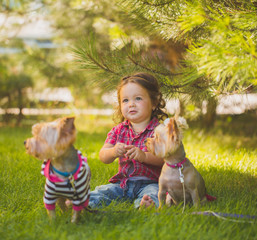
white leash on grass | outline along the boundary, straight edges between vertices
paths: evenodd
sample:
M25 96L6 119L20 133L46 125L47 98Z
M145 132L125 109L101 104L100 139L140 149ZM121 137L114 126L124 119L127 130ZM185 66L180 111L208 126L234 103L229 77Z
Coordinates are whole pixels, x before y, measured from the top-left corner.
M184 180L184 176L182 172L183 168L183 165L180 165L182 166L178 168L180 176L179 179L180 177L180 182L182 183L183 191L184 203L182 211L182 215L183 214L185 209L186 203L185 191Z
M178 168L179 172L179 177L181 184L182 182L183 192L184 200L184 204L183 208L182 213L184 213L186 202L185 190L184 181L184 176L182 172L183 168L183 165L187 160L186 156L183 161L175 164L171 164L167 162L166 163L169 167L174 168Z
M245 221L241 220L229 219L219 215L219 214L210 210L202 212L194 212L190 214L198 214L198 215L202 214L209 215L211 214L216 217L222 220L227 221L242 223L253 223L253 221ZM179 172L179 177L181 184L182 182L183 192L184 202L182 212L183 215L185 209L186 203L185 191L184 180L184 176L182 172L183 168L183 165L180 165L182 166L178 168Z
M206 210L208 211L198 212L193 212L190 214L197 215L203 215L212 216L210 215L217 217L219 219L226 221L228 221L240 223L249 223L253 224L255 222L253 221L247 221L241 220L229 219L220 215L221 214L226 215L232 217L238 217L238 214L227 214L214 212L210 210ZM239 215L239 217L245 217L256 218L256 216L251 216Z

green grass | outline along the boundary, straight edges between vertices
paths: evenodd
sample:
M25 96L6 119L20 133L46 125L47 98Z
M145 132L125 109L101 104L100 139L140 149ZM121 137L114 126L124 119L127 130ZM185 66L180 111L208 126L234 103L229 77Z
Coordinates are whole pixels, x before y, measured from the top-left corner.
M257 239L257 220L228 218L225 220L212 216L192 215L191 213L196 210L187 206L183 215L181 206L163 210L159 212L152 210L137 211L131 204L125 203L106 207L104 212L97 214L84 213L79 224L75 225L70 223L71 211L62 214L57 207L57 219L54 223L49 222L42 200L45 179L40 173L41 162L25 153L23 142L26 138L31 136L31 126L17 127L0 127L0 189L1 193L0 202L0 239L60 239L64 240L79 239L191 239ZM196 211L204 211L210 210L215 212L257 215L257 180L256 176L257 162L257 139L256 120L234 119L218 121L216 127L208 132L203 131L200 127L194 124L190 124L191 128L185 132L184 143L187 155L204 177L209 194L217 197L217 201L209 203ZM105 166L98 158L98 153L105 139L107 133L113 124L109 117L91 117L77 118L76 123L78 130L78 136L75 146L87 156L92 173L91 189L98 185L107 183L109 178L118 170L117 162ZM245 222L234 222L229 220L239 220Z

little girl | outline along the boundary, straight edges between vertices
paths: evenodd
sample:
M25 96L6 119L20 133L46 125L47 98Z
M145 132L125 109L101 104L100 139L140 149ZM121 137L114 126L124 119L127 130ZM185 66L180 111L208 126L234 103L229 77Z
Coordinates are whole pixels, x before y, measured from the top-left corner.
M119 172L109 180L110 184L99 186L90 193L89 207L96 208L105 205L109 205L113 200L134 202L136 208L141 206L148 207L152 205L158 206L158 180L163 163L163 159L161 159L148 152L145 144L145 140L153 135L154 129L164 117L168 117L166 113L162 110L165 106L165 102L162 97L157 80L151 75L147 73L136 73L136 74L122 78L117 90L118 100L118 108L116 113L117 117L121 122L111 130L108 134L105 142L99 153L100 160L104 163L108 164L113 162L117 158L119 158Z

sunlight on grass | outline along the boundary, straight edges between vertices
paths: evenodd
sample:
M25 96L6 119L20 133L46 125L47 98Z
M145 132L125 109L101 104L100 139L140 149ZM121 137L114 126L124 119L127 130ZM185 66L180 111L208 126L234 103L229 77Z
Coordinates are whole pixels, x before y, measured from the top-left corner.
M109 131L114 125L113 120L112 122L112 117L106 116L101 116L89 115L87 116L80 116L76 117L75 123L78 130L79 131L81 131L89 133L100 133L105 131Z
M197 134L195 130L192 130L185 133L184 143L187 154L188 157L193 161L196 166L199 165L204 168L208 169L208 167L214 166L217 168L238 170L243 173L248 173L252 175L256 175L257 164L256 159L257 150L249 150L245 148L241 148L237 149L231 144L236 139L232 136L218 134L206 135L202 134L204 133ZM226 139L226 141L223 140Z
M138 211L129 203L113 204L105 208L98 214L92 214L85 212L82 217L81 222L77 225L70 224L71 210L63 214L57 207L57 221L50 225L43 205L44 177L40 174L41 162L25 153L23 141L31 135L31 126L18 128L10 127L0 127L0 155L1 161L0 168L1 172L0 179L1 198L0 205L0 239L112 239L241 239L255 239L257 232L255 219L254 224L248 223L248 219L240 219L247 221L243 223L236 223L214 217L191 215L196 209L186 206L185 213L182 215L182 206L159 211L153 210ZM205 211L209 210L217 212L257 215L256 199L257 195L257 180L256 176L257 162L257 150L253 147L257 142L257 134L253 134L250 139L242 134L226 133L220 125L214 130L207 132L191 126L184 134L184 144L187 156L204 177L208 193L217 197L217 200L199 208L198 211ZM99 185L108 183L108 179L116 173L118 168L117 161L106 165L99 161L98 154L105 140L107 132L115 125L110 117L88 116L84 117L78 116L75 122L78 132L77 139L75 145L87 158L92 172L91 189Z

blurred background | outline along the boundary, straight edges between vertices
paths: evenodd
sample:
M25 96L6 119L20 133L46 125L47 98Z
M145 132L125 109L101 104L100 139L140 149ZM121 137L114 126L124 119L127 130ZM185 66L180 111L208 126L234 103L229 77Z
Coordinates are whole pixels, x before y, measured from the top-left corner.
M123 1L119 0L38 0L34 1L24 0L2 0L0 11L0 125L17 125L30 124L31 119L51 118L60 115L84 115L91 114L111 116L116 102L115 89L120 78L131 73L141 71L153 73L159 81L167 103L167 112L172 115L178 109L187 119L200 122L205 129L214 126L217 117L221 117L228 123L235 116L247 114L253 119L257 119L257 77L257 50L256 46L257 20L257 1L210 0L186 1L152 0Z

